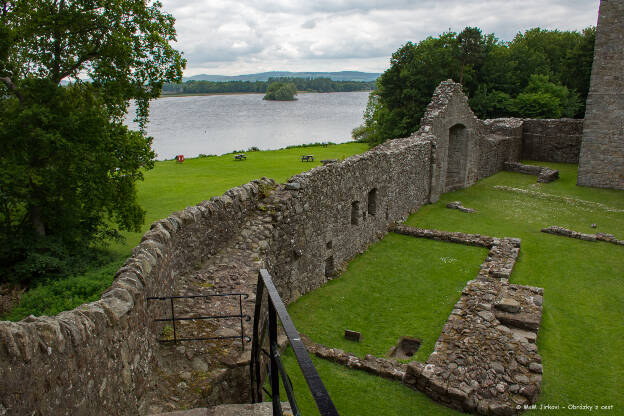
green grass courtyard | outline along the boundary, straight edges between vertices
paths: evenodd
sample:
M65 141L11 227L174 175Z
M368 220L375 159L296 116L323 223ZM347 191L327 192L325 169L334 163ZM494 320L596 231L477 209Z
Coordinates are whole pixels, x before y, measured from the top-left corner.
M544 287L543 319L537 343L545 366L539 404L559 405L565 409L562 414L582 413L566 409L569 404L613 405L613 410L604 410L601 414L624 414L624 395L621 385L624 373L624 247L602 242L589 242L541 233L541 228L554 224L585 233L606 232L624 240L624 194L620 191L576 187L576 165L540 163L560 170L561 179L549 184L537 184L535 176L503 172L481 181L470 188L442 195L438 203L422 207L405 222L413 226L502 237L518 237L522 239L520 254L509 282ZM488 250L388 233L384 239L353 260L341 276L323 287L304 296L288 307L297 329L319 343L346 350L362 357L367 354L384 356L403 334L423 338L423 344L414 359L425 362L466 281L475 277ZM315 363L339 411L345 415L436 415L459 414L428 399L424 394L410 390L400 384L314 358ZM291 353L287 351L286 360L304 415L318 414ZM536 191L555 196L550 198L542 198L496 189L496 184ZM447 203L457 200L479 212L470 214L445 208ZM358 344L343 339L343 329L362 331L363 341ZM545 410L534 410L531 414L553 414ZM581 201L593 201L604 205L586 203Z

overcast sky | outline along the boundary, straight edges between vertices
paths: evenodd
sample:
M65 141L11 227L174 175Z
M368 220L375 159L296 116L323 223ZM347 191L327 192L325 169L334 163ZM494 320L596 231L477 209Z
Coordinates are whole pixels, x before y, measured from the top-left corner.
M449 29L458 32L467 26L477 26L485 33L494 33L500 40L511 40L516 33L535 27L564 30L579 30L596 24L599 4L598 0L340 0L163 0L163 9L175 16L178 36L177 48L183 51L188 62L185 76L208 74L234 75L277 70L298 71L330 71L353 70L369 72L383 72L388 66L391 54L407 41L417 42L429 36L436 36Z

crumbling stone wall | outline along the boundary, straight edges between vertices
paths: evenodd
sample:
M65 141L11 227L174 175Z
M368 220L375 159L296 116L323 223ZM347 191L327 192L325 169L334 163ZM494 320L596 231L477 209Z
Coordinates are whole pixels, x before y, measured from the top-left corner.
M243 226L246 216L256 209L258 200L263 198L262 189L274 183L265 178L228 191L225 195L186 209L154 223L123 267L118 272L112 285L99 300L59 314L53 317L29 317L17 323L0 321L0 414L23 415L95 415L139 414L144 394L153 386L154 347L158 336L153 317L166 315L160 306L147 304L146 297L170 294L176 276L191 268L204 257L212 254Z
M569 119L527 119L523 120L522 153L522 159L539 161L569 163L578 163L580 151L583 128L583 120Z
M421 121L421 126L416 135L423 134L430 134L434 136L433 145L435 150L432 155L431 166L430 202L436 202L440 194L472 185L478 180L478 142L479 126L476 117L468 105L467 97L463 94L461 85L448 80L442 82L436 89Z
M589 95L587 101L579 165L578 185L619 189L624 189L624 77L621 72L624 65L624 49L621 44L624 37L624 3L620 0L601 0L595 44Z
M478 178L481 179L492 175L504 169L504 163L510 161L519 161L521 153L523 136L523 120L516 118L499 118L501 119L479 120L481 133L479 136L479 169Z
M278 233L272 244L269 268L277 281L276 285L287 302L309 291L319 287L338 274L345 264L358 253L364 252L371 243L383 237L386 231L388 223L406 218L409 214L428 201L430 181L430 162L433 138L429 136L418 138L393 140L361 155L354 156L341 163L329 164L295 176L290 179L280 197L282 201L275 213Z

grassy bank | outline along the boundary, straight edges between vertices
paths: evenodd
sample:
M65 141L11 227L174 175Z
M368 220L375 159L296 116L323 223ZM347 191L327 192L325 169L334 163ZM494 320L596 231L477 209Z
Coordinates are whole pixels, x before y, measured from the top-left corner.
M100 267L94 268L81 275L44 283L23 295L20 305L12 310L4 319L19 320L31 314L38 315L52 315L62 311L96 299L111 284L114 273L130 254L152 222L165 217L171 213L223 193L227 190L264 176L272 178L278 182L284 182L291 176L319 165L321 159L341 159L368 150L368 145L360 143L347 143L338 145L294 147L277 150L247 152L247 161L234 161L232 154L186 159L182 164L171 161L157 162L152 170L146 172L144 181L138 183L138 199L141 206L147 211L145 223L141 232L136 233L124 232L125 242L112 244L107 248L111 256L111 262ZM300 155L311 154L316 158L314 162L301 162Z
M538 340L539 351L543 358L544 374L540 403L563 406L566 410L569 404L614 405L614 411L604 413L617 414L624 412L624 395L620 392L624 375L624 247L601 242L589 242L541 233L539 229L551 225L558 225L584 232L608 232L624 240L624 214L577 201L593 201L618 209L624 209L624 193L620 191L576 187L576 166L546 163L560 171L561 179L550 184L535 184L535 176L503 172L479 182L471 188L443 195L438 203L425 206L408 218L407 225L496 236L520 237L522 241L520 256L511 278L512 283L539 286L545 288L543 318ZM474 248L388 234L386 238L352 261L343 276L324 287L303 297L288 307L297 328L317 342L351 351L360 356L367 354L384 355L402 334L423 337L423 346L416 359L425 361L465 282L475 277L485 252ZM342 415L395 415L412 414L443 415L456 413L433 402L420 393L409 391L402 385L315 359L320 374ZM287 353L288 369L305 414L318 414L311 398L305 395L306 388L291 354ZM505 185L578 200L546 199L495 189L494 185ZM344 328L363 330L362 344L349 343L341 339ZM447 203L456 200L479 211L475 215L445 208Z

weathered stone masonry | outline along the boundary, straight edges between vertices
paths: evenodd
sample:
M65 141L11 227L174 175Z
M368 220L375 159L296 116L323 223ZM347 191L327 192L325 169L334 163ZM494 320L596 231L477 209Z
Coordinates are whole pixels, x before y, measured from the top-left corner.
M583 120L571 119L525 119L523 122L523 133L522 156L522 160L531 160L551 162L572 163L578 163L583 129Z
M11 414L80 415L145 414L147 397L158 381L156 351L160 328L151 322L155 316L167 316L165 305L145 304L148 296L172 294L177 283L197 265L204 264L245 233L250 218L258 215L270 222L261 232L263 240L256 264L268 267L282 296L288 302L319 287L338 274L347 262L385 234L389 224L403 219L424 204L436 201L441 193L468 186L503 169L504 162L518 160L522 152L522 119L476 120L459 85L447 80L438 87L422 121L420 130L409 138L392 140L365 153L294 176L286 184L277 186L269 179L256 180L154 223L132 255L118 273L112 286L99 300L52 317L28 318L18 323L0 322L0 412L6 410ZM253 290L255 279L240 284Z
M621 72L624 67L624 50L622 46L624 39L624 3L620 0L601 0L595 44L589 95L588 95L579 165L578 185L619 189L624 189L624 77Z

